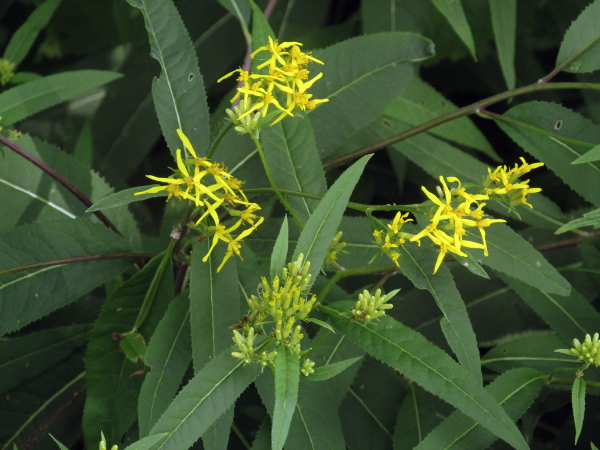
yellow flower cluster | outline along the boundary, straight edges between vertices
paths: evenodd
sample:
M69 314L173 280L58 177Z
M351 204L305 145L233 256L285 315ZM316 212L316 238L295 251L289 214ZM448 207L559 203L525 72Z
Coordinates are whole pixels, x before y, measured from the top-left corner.
M477 188L478 193L469 193L457 177L439 177L441 187L438 197L422 186L424 193L434 205L429 214L430 223L418 233L414 235L401 231L402 225L412 219L407 219L408 213L398 212L387 230L378 230L374 232L375 242L397 265L400 254L397 249L403 246L407 240L420 244L421 238L427 237L440 249L433 273L437 272L445 256L449 252L463 257L467 256L460 248L475 248L482 249L485 256L488 256L485 228L494 223L507 221L500 219L487 218L483 209L486 204L481 202L495 196L505 196L511 207L520 204L531 206L527 201L527 194L541 192L541 188L529 188L529 180L524 181L518 180L521 176L544 164L542 163L527 164L522 157L522 163L509 170L506 166L499 166L493 171L488 168L488 177L483 184ZM481 243L465 239L466 230L470 228L477 229L481 236ZM455 187L449 188L448 183L457 183Z
M514 168L509 170L506 166L498 166L493 172L488 167L488 176L484 182L483 186L487 195L505 195L510 207L516 206L520 204L524 204L532 208L531 204L527 202L527 194L541 192L541 188L529 188L529 180L520 180L520 177L528 173L533 169L543 166L543 163L528 164L521 156L522 165L515 164Z
M236 110L238 121L243 119L257 110L265 118L271 104L282 113L270 124L272 125L280 121L286 116L293 116L293 109L305 110L314 108L320 103L327 102L329 99L312 99L312 95L307 92L315 82L323 76L322 72L309 80L310 71L306 67L310 61L325 64L300 50L301 43L295 42L284 42L280 43L269 36L268 44L259 48L251 54L251 58L264 51L271 53L269 58L257 67L258 71L268 67L268 74L254 74L240 68L233 71L220 78L218 83L236 73L240 74L237 79L243 85L237 88L237 94L232 98L231 102L241 99L241 109ZM282 106L279 100L285 99L285 106Z
M172 197L189 200L193 202L201 213L196 221L196 225L204 224L205 219L212 218L213 225L204 227L204 233L212 238L212 242L208 252L203 259L205 263L218 242L223 240L228 246L224 257L217 271L221 270L226 261L234 254L241 258L240 249L240 242L257 228L262 222L264 218L253 214L261 208L258 204L249 202L241 188L242 182L228 173L222 164L212 163L206 158L198 157L189 140L179 128L177 132L185 147L192 157L189 161L183 159L181 149L177 149L176 160L178 170L170 177L165 178L147 175L151 179L165 184L161 186L156 186L144 191L135 193L135 195L150 194L162 191L168 191L167 201ZM231 216L239 218L234 224L228 227L222 224L217 211L221 207ZM194 166L190 173L188 165Z
M288 346L293 351L301 358L302 354L300 342L303 337L302 328L297 321L306 319L316 302L316 295L308 298L305 292L311 277L309 273L310 261L303 262L303 254L283 268L279 277L275 277L270 284L263 276L258 296L252 295L248 300L249 312L240 325L235 327L233 340L238 348L231 355L248 363L257 362L264 366L273 365L276 351L264 351L259 354L256 353L253 346L256 329L261 328L263 334L270 336L276 343ZM306 371L305 375L311 374L312 366L305 359L304 364ZM263 328L269 324L273 324L268 331ZM236 330L241 328L242 332Z

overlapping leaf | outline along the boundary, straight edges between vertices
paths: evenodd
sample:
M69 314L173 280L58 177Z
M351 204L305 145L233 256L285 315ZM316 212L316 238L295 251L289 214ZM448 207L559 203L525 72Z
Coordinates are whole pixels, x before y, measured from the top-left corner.
M472 57L476 59L475 43L473 37L472 32L465 15L461 1L462 0L432 0L432 2L438 10L448 21L458 36L468 49Z
M327 98L330 102L320 104L316 109L307 111L313 126L318 149L323 156L327 155L342 143L355 131L362 128L379 115L385 106L398 95L413 75L412 63L423 60L433 56L433 43L427 39L412 33L381 33L353 38L314 53L314 56L324 62L324 66L314 64L313 71L323 71L323 78L312 86L311 92L316 99Z
M501 405L511 419L516 421L524 414L538 396L546 383L546 377L534 369L523 368L512 370L503 374L486 387L486 391ZM487 430L463 414L457 411L452 414L425 438L416 448L421 450L432 448L487 448L498 438Z
M272 449L277 450L283 449L288 433L293 414L296 408L298 395L298 389L300 370L298 357L287 345L279 345L277 348L277 353L275 365L275 406L273 414L272 435Z
M16 330L33 321L73 301L123 271L133 263L129 259L113 259L53 265L2 276L0 288L0 335ZM0 268L5 269L35 263L75 257L103 254L118 254L129 253L129 244L104 226L85 219L67 219L51 220L22 226L10 231L0 234Z
M144 363L140 361L134 363L127 359L114 336L129 332L135 323L151 283L156 274L163 256L162 253L146 264L142 270L113 292L104 305L90 337L86 358L86 379L87 389L83 420L84 433L89 442L95 442L102 430L109 442L119 442L137 416L137 404L145 368ZM138 331L148 341L173 298L173 283L172 266L169 262L158 282L157 288L149 314Z
M561 44L557 59L556 65L559 66L569 58L577 54L577 58L566 66L565 70L569 72L580 73L590 72L600 68L600 1L597 0L588 6L572 24L566 33Z
M388 317L383 317L375 327L356 322L350 322L348 318L340 313L350 310L351 302L337 302L325 311L330 315L334 325L356 344L374 356L402 373L430 392L450 403L466 415L470 417L516 448L528 449L528 447L514 423L470 373L456 363L444 352L425 339L423 336Z
M516 0L492 0L489 2L495 42L502 73L508 89L514 89L516 84L515 65L515 50L516 36L517 14L517 4Z

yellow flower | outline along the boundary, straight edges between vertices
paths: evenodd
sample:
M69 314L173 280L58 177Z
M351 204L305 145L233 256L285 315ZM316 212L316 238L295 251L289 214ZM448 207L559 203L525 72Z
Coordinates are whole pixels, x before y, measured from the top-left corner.
M488 251L486 239L486 233L484 229L484 228L488 227L493 223L507 222L505 221L507 220L499 219L484 219L477 222L477 226L480 232L482 238L484 253L485 256L488 256Z

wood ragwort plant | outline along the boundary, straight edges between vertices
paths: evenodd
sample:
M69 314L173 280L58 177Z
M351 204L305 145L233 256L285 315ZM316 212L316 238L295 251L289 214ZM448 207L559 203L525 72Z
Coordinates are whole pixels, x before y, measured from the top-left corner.
M136 449L236 448L493 448L568 447L600 442L598 418L584 412L598 408L600 314L597 307L600 265L600 153L600 0L564 2L501 0L320 1L184 0L116 0L112 3L44 0L31 7L12 0L0 6L5 47L0 63L1 164L0 169L0 449L118 447Z

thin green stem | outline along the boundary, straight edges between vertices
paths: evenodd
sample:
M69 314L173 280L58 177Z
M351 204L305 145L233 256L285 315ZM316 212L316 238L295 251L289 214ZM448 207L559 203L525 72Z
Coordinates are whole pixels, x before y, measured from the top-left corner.
M250 444L242 432L237 426L234 421L231 426L233 431L236 435L244 447L248 450L252 448Z
M147 317L151 309L157 294L159 286L163 278L166 267L172 256L173 251L178 240L173 238L172 238L169 243L168 247L164 253L146 294L144 300L132 329L123 335L136 333L142 325Z
M152 258L156 254L152 253L104 253L92 255L76 256L65 258L38 262L2 269L0 271L0 276L26 271L69 264L94 261L120 259L131 259L140 260Z
M352 202L348 202L347 208L362 212L373 211L394 211L417 212L423 212L423 208L420 206L415 204L411 205L369 205ZM317 200L321 200L324 195L306 193L297 191L283 189L279 189L279 192L287 196L291 196L307 198ZM267 193L276 193L275 189L269 188L253 188L243 190L247 195Z
M213 142L207 154L207 159L211 159L214 153L218 147L221 141L227 133L233 126L233 122L228 122L227 126L223 127L216 139Z
M373 153L377 151L421 133L429 130L439 125L480 111L498 102L509 99L516 96L528 94L536 92L566 89L585 89L600 90L600 83L593 83L566 82L564 83L537 83L503 92L442 115L390 137L356 150L334 159L327 161L323 164L324 169L328 169L335 166L346 163L367 154Z
M256 146L262 163L269 182L273 190L277 196L280 201L301 229L303 229L304 225L303 223L297 215L295 211L284 196L282 195L281 191L277 186L271 174L262 146L257 138L254 133L249 133Z
M344 269L334 274L317 296L320 303L323 303L329 292L335 284L344 278L352 276L358 276L375 274L380 273L387 273L396 271L399 268L394 264L364 268L354 269Z

